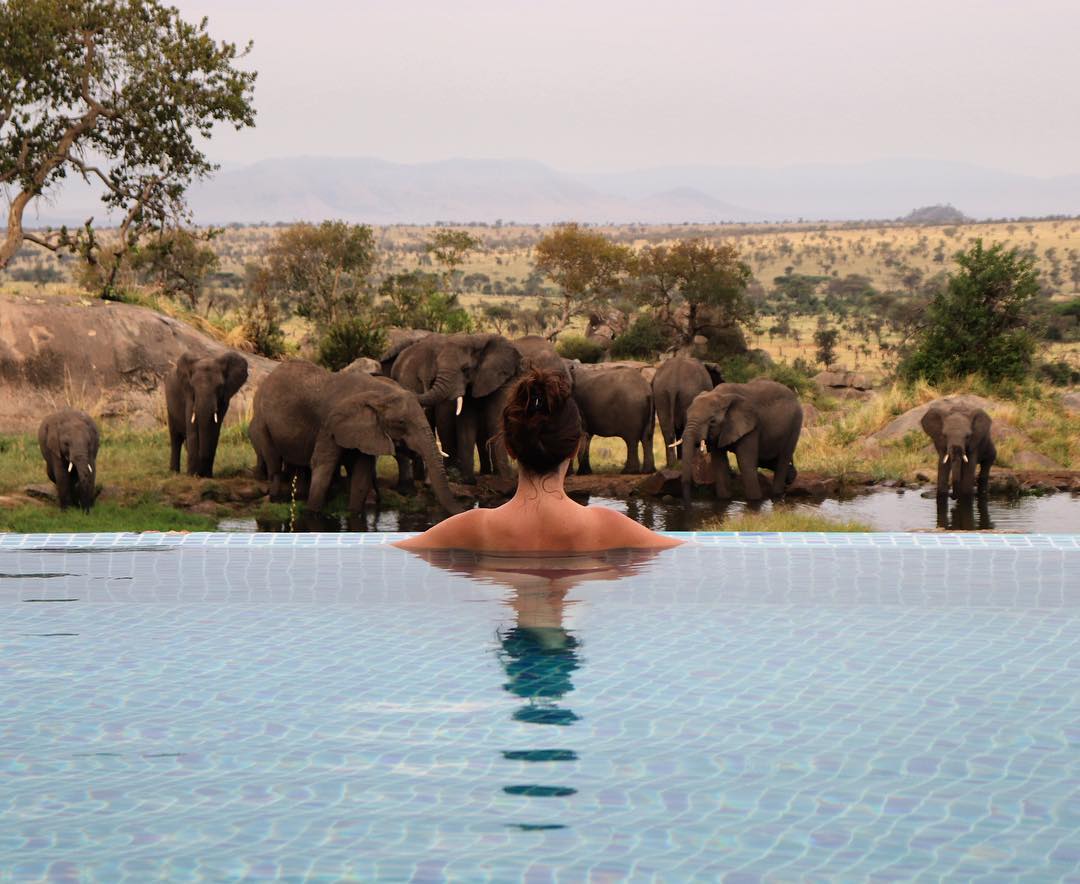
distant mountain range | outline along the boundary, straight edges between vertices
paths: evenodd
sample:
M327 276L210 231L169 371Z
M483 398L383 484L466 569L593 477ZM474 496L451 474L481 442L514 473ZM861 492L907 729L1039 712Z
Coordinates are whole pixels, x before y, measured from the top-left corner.
M948 203L975 218L1080 214L1080 175L1040 178L996 171L964 163L921 160L885 160L858 164L802 165L773 169L723 166L669 166L626 172L579 174L562 172L535 161L456 159L411 165L367 158L287 157L228 167L192 189L189 201L199 224L317 221L331 218L370 223L494 222L547 223L571 220L604 223L655 223L793 220L854 220L899 218L919 206ZM69 189L27 221L28 225L80 223L91 213L102 222L105 214L90 192L69 179Z

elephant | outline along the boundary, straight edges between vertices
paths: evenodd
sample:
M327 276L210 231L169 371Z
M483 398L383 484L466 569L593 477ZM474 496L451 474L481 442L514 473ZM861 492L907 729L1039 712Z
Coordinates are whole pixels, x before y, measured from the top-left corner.
M553 343L546 338L538 335L529 335L512 340L513 345L522 356L522 372L533 368L558 372L563 374L572 385L572 377L563 358L559 355Z
M685 427L687 410L698 393L709 391L724 381L719 366L713 362L704 363L690 356L676 356L661 363L652 381L653 398L665 446L667 467L672 469L683 454L681 447L676 441L682 438Z
M55 484L60 508L65 509L76 501L84 512L89 512L96 498L96 462L99 446L99 432L92 418L83 412L68 407L45 416L39 428L38 437L40 451L46 463L46 470L49 480Z
M759 378L748 383L721 383L711 391L698 394L688 408L682 443L687 456L682 458L682 486L684 501L689 502L691 493L694 450L700 447L710 453L716 497L723 500L731 498L731 474L727 453L732 450L736 455L746 500L755 501L762 498L757 468L762 467L773 471L772 494L780 497L797 476L793 457L802 426L803 412L797 396L789 387L773 381Z
M990 434L992 422L988 414L980 408L945 401L934 403L921 418L921 426L934 443L938 458L937 479L937 496L946 496L951 491L953 497L970 496L976 491L976 465L979 469L977 484L978 495L987 493L990 469L996 458L996 449Z
M188 351L180 356L175 366L165 378L168 429L171 443L170 470L179 473L181 446L187 446L187 475L211 478L221 428L231 399L248 379L248 363L238 352L228 351L214 356Z
M460 509L452 496L430 426L415 396L391 380L352 369L334 373L308 362L296 359L282 364L264 380L254 398L254 415L248 431L260 461L267 466L272 500L286 497L283 484L290 471L311 470L308 508L317 511L324 508L331 484L343 464L349 477L349 512L362 513L369 492L375 489L375 464L378 454L395 454L399 445L422 459L438 502L451 514Z
M592 436L619 437L626 443L628 455L622 473L650 473L655 470L653 448L655 413L651 387L638 369L600 365L587 367L573 362L567 362L573 377L573 396L580 410L585 434L578 460L578 473L583 475L591 473L589 450ZM638 454L639 441L644 449L643 467Z
M437 427L440 439L467 484L475 481L474 449L480 448L481 471L511 476L510 464L503 445L495 443L506 391L510 382L521 372L522 356L512 344L499 334L429 335L402 351L393 364L392 375L404 388L417 394L421 405L432 410L432 422Z

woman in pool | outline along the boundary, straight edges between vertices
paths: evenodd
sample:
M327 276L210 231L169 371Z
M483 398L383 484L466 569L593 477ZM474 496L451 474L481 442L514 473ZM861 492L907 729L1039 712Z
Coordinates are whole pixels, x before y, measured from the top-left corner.
M550 370L531 370L517 380L510 390L502 417L502 437L510 455L519 463L517 494L507 503L494 509L472 509L441 522L420 535L397 543L408 550L464 549L500 552L580 552L624 548L657 549L679 545L680 541L657 534L625 516L607 508L581 506L568 497L564 489L565 476L583 438L581 418L565 375Z

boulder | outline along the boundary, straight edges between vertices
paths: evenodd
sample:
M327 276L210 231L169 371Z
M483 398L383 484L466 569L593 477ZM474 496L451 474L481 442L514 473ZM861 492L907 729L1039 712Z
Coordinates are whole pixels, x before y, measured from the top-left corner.
M820 411L812 403L802 403L803 417L803 428L815 427L820 421Z
M1061 400L1062 406L1069 412L1075 414L1080 414L1080 391L1072 391L1062 395Z
M651 496L662 497L666 495L675 496L681 495L681 471L673 469L662 469L642 479L635 487L636 493L642 496Z
M347 371L356 370L368 374L380 374L381 370L381 365L379 361L368 357L360 357L352 362L342 370Z
M851 371L834 366L816 375L813 380L819 387L828 388L849 388L864 391L874 389L874 380L868 373Z
M1038 452L1031 450L1023 450L1018 452L1010 459L1013 467L1017 469L1028 470L1045 470L1054 471L1064 469L1050 458Z
M899 440L914 430L922 433L921 419L931 406L939 402L963 404L970 407L976 407L988 410L995 405L992 401L973 394L947 397L910 409L894 419L880 430L868 437L881 442ZM1003 432L996 421L992 429L992 436L996 441L999 437L998 433Z
M42 297L0 297L0 432L33 432L45 414L66 404L86 411L96 418L122 420L136 427L161 427L166 416L162 381L180 355L189 350L213 355L229 348L183 322L140 306L59 295ZM230 424L249 411L255 390L277 362L242 352L249 365L248 381L232 401L226 420Z

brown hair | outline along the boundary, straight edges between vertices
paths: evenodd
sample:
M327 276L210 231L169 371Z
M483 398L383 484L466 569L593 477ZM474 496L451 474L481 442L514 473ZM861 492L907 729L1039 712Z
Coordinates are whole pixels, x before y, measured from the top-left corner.
M571 395L570 381L564 373L543 369L532 369L521 376L511 387L501 419L502 436L508 451L519 463L524 470L535 475L546 475L575 454L582 436L582 422L577 405Z

